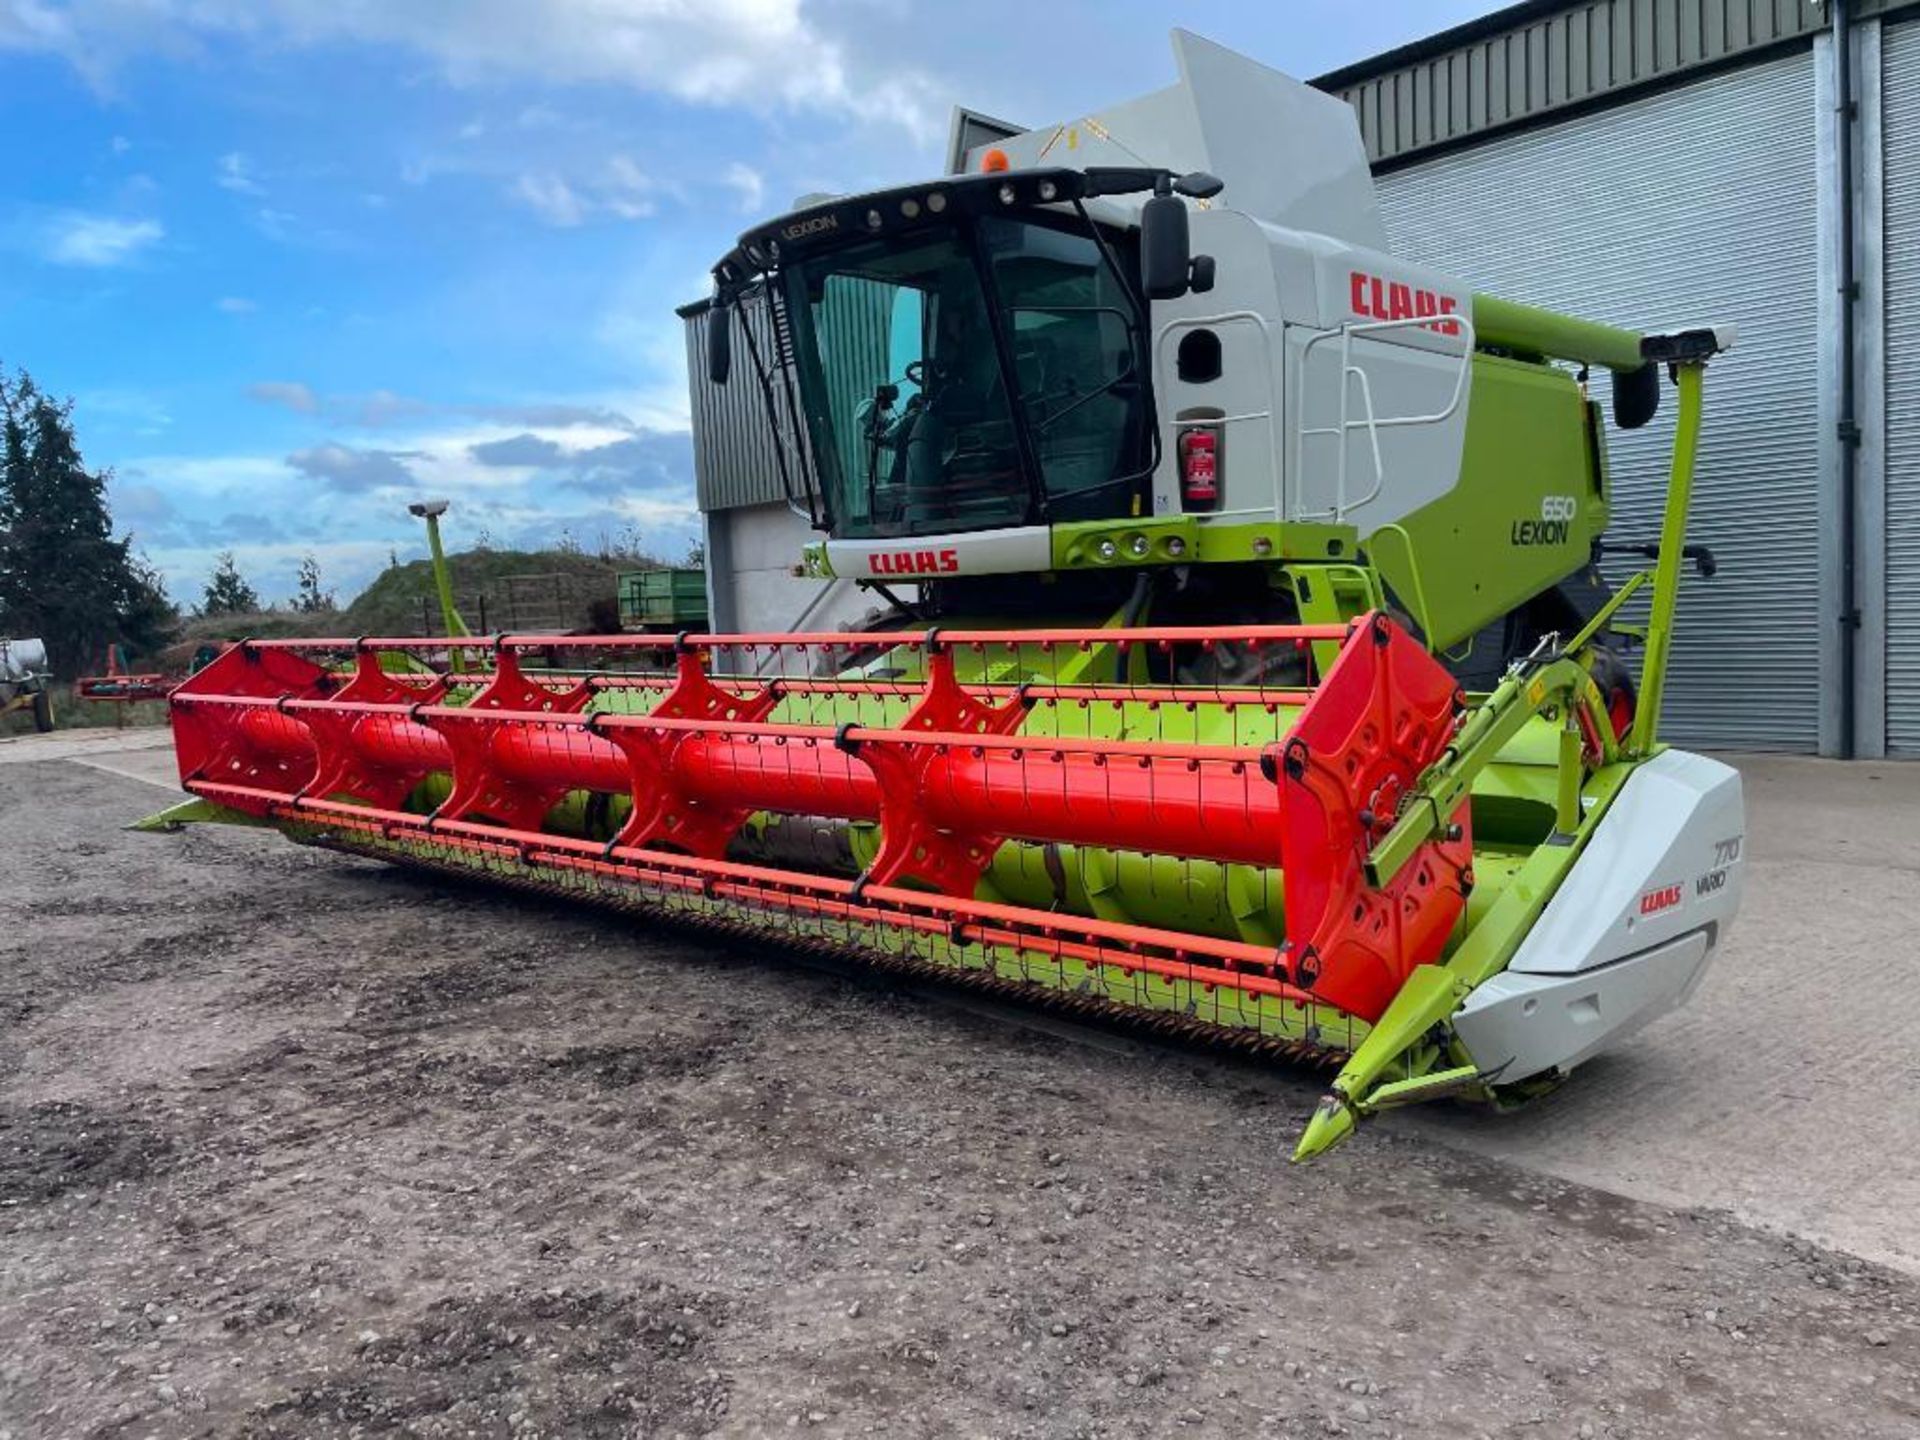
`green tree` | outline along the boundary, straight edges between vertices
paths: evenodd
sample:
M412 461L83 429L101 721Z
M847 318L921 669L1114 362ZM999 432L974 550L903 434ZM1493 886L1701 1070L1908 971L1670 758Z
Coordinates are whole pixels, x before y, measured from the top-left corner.
M322 588L320 570L317 558L309 552L300 562L297 574L297 589L289 607L298 612L307 614L330 613L336 609L334 592Z
M219 554L205 590L200 611L206 615L214 615L257 612L262 608L258 594L239 572L233 552L227 551Z
M98 663L109 645L118 641L137 653L151 652L163 643L179 617L155 570L133 552L131 536L115 537L105 497L109 473L87 470L72 426L70 402L58 402L42 392L28 374L0 372L0 634L40 636L47 642L55 670L72 676Z
M129 586L120 614L120 642L137 655L149 654L159 649L172 638L179 625L180 611L166 591L163 579L157 569L145 555L128 553Z

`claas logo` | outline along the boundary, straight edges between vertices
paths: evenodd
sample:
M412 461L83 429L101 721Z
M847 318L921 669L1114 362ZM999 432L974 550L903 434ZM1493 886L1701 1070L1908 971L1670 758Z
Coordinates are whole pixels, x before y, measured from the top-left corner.
M1682 895L1682 885L1674 884L1650 891L1642 895L1639 902L1639 911L1642 916L1649 916L1671 908L1681 903Z
M1350 297L1352 313L1375 320L1396 320L1456 313L1459 307L1454 297L1354 270L1350 275ZM1429 327L1441 334L1456 335L1461 331L1456 321L1440 321Z
M957 550L952 548L938 550L928 550L885 552L870 552L867 557L870 573L876 575L903 575L957 573L960 567Z

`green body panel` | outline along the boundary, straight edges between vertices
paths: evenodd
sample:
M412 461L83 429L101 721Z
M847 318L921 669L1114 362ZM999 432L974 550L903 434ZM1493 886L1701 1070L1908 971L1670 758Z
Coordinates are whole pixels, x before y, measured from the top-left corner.
M1383 608L1386 597L1378 572L1358 565L1300 565L1286 567L1285 579L1293 595L1300 622L1315 625L1341 623L1352 617ZM1332 664L1340 647L1333 642L1315 642L1312 650L1317 671L1323 675Z
M1477 292L1471 300L1476 343L1531 357L1548 357L1600 366L1616 371L1634 371L1644 365L1641 334Z
M1423 1047L1428 1032L1455 1010L1468 992L1443 967L1425 964L1415 969L1343 1070L1313 1116L1296 1149L1295 1160L1310 1158L1346 1137L1353 1130L1357 1118L1353 1096L1371 1086L1392 1068L1405 1069L1408 1052Z
M247 814L200 798L191 798L177 803L155 814L134 822L124 828L137 832L171 832L189 824L220 823L271 828L270 823Z
M1358 554L1359 533L1349 525L1215 519L1200 513L1157 518L1059 523L1051 527L1052 564L1056 570L1122 568L1180 563L1225 563L1351 560ZM1102 541L1112 541L1111 556L1101 550Z
M1448 493L1373 534L1367 542L1371 557L1403 606L1435 646L1451 648L1588 563L1593 540L1604 531L1610 512L1590 408L1576 381L1558 369L1480 354L1473 363L1459 479Z

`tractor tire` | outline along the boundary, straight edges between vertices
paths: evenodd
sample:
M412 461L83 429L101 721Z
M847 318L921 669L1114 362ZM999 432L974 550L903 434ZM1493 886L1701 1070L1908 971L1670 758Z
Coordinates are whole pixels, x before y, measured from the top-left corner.
M56 727L51 693L43 689L33 694L31 707L35 731L45 734L52 731Z
M1628 666L1617 652L1604 646L1594 646L1590 672L1605 701L1607 712L1616 740L1623 740L1631 728L1637 708L1637 684Z

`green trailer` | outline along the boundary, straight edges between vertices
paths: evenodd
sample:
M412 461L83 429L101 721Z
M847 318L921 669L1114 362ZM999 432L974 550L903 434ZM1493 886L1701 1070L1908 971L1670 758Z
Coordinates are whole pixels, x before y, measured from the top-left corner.
M621 573L618 583L620 624L624 630L673 631L704 628L709 620L705 572L698 568L655 568Z

